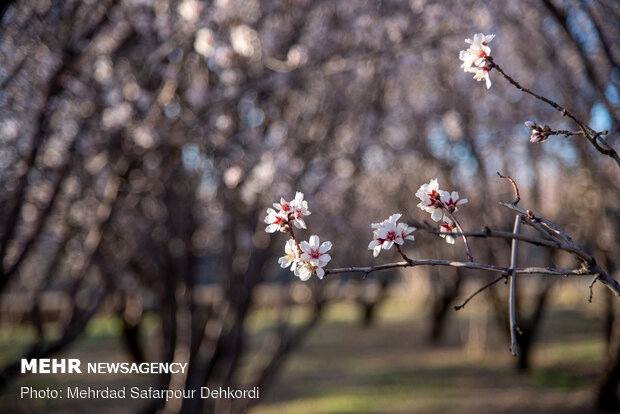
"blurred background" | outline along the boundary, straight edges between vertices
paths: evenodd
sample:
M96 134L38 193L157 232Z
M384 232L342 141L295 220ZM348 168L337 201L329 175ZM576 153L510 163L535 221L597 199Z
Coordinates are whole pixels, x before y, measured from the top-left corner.
M574 129L561 114L515 89L493 71L490 90L461 70L458 52L475 32L496 33L491 46L495 61L522 84L561 103L596 130L609 129L609 143L620 148L620 8L615 0L434 1L180 0L16 0L1 5L0 54L0 411L54 413L91 412L322 413L557 412L617 411L620 374L620 328L617 299L597 283L592 304L587 303L589 279L523 276L518 285L519 358L510 357L506 286L500 282L456 313L452 308L495 276L474 271L423 267L368 275L333 275L303 283L277 264L287 235L264 233L265 208L302 190L309 203L308 231L297 231L300 241L314 234L333 242L331 267L376 264L399 260L393 249L374 259L367 246L373 235L369 225L399 211L405 220L427 220L414 195L419 186L437 176L442 187L470 200L459 212L464 228L476 231L484 226L511 231L514 215L497 203L512 200L512 187L496 177L497 170L515 178L521 191L521 204L559 225L617 279L620 256L619 167L578 137L553 137L541 145L530 144L526 119L559 129ZM260 400L84 400L20 399L19 386L35 387L136 385L175 389L261 386ZM190 363L186 376L20 375L19 358L78 357L83 363L113 361L170 361ZM404 250L412 258L466 259L462 241L453 245L420 230ZM579 264L567 254L521 244L519 264L573 268ZM473 255L478 262L508 266L510 246L505 240L472 240Z

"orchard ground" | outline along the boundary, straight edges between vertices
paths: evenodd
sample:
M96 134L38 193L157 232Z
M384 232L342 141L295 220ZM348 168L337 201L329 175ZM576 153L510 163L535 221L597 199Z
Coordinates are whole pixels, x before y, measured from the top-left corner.
M603 363L605 352L602 315L606 292L601 287L595 290L594 304L586 302L588 282L565 289L559 281L556 292L570 292L555 295L543 322L533 356L532 371L519 375L514 368L516 360L510 356L507 336L500 329L484 295L476 298L464 310L451 314L444 338L432 347L427 341L429 304L422 301L413 304L404 297L393 295L380 306L373 326L365 329L360 322L361 309L353 302L342 301L328 306L324 319L288 360L273 386L261 393L261 404L249 411L254 414L289 413L429 413L458 412L462 414L483 412L502 413L575 413L590 412L594 386ZM32 375L18 379L15 389L6 390L0 398L0 403L15 412L68 413L82 408L94 413L114 411L118 414L136 412L145 401L119 400L45 400L19 401L16 397L19 386L80 386L106 387L155 385L151 378L138 376L50 375ZM129 361L119 336L120 326L113 317L99 317L90 323L86 335L60 356L101 361ZM28 327L6 326L0 332L0 363L12 360L25 343L33 339L34 332ZM274 309L259 309L254 312L249 322L253 347L259 350L277 314ZM245 360L240 372L243 377L262 361L260 353L252 352ZM156 318L150 315L142 332L146 340L159 328ZM302 322L308 310L300 306L291 317Z

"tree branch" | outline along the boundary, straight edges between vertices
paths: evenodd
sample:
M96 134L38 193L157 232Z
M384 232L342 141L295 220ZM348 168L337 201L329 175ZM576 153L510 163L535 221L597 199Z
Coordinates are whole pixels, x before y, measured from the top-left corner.
M498 277L487 284L483 286L477 290L466 299L462 304L454 306L454 310L458 311L459 310L465 307L466 304L477 295L498 282L506 279L506 276L507 275L503 274Z
M489 66L497 71L515 87L525 93L529 94L537 99L546 103L558 111L564 116L568 117L576 123L584 133L584 135L597 150L597 151L614 159L620 168L620 156L615 150L605 139L601 137L602 132L597 132L579 119L573 114L565 108L555 102L524 87L503 71L503 69L495 62L491 56L487 56L485 59Z
M372 266L354 267L346 267L329 269L325 269L325 274L354 273L360 273L369 274L374 272L397 268L403 268L421 266L445 266L459 268L465 268L503 273L509 273L510 268L500 266L470 262L428 259L418 260L410 259L409 261L390 263ZM514 269L516 273L557 275L562 276L576 276L593 275L594 273L584 269L563 269L547 267L527 267L523 268L518 268Z

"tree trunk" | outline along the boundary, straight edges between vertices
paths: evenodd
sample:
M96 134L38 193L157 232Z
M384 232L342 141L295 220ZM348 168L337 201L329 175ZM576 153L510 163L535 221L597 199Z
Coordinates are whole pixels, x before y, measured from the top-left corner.
M451 305L460 292L461 282L461 274L459 269L456 269L456 274L453 280L448 281L444 280L432 286L436 286L432 308L431 323L428 339L431 344L437 344L443 335L448 317L449 313L452 309ZM433 270L432 277L438 277Z

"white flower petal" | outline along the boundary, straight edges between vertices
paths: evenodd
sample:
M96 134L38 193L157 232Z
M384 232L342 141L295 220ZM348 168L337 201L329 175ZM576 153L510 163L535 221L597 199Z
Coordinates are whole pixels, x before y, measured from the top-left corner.
M330 250L332 246L332 243L329 241L325 241L327 242L322 243L319 249L319 253L324 253Z
M319 247L319 239L317 235L312 235L309 240L309 244L313 250Z
M305 253L309 253L312 249L308 242L304 241L303 240L300 244L300 246L301 250Z
M325 273L324 269L323 269L320 267L319 267L315 270L317 277L318 275L319 279L322 279Z
M381 244L378 244L373 250L373 256L376 257L378 256L380 252L382 247Z
M439 209L434 209L431 215L432 220L436 221L440 221L443 215L443 212Z
M388 222L392 223L396 223L400 218L402 215L403 214L395 213L389 217Z
M298 277L303 281L305 281L309 280L312 274L312 272L308 266L306 265L307 266L303 266L299 271Z

